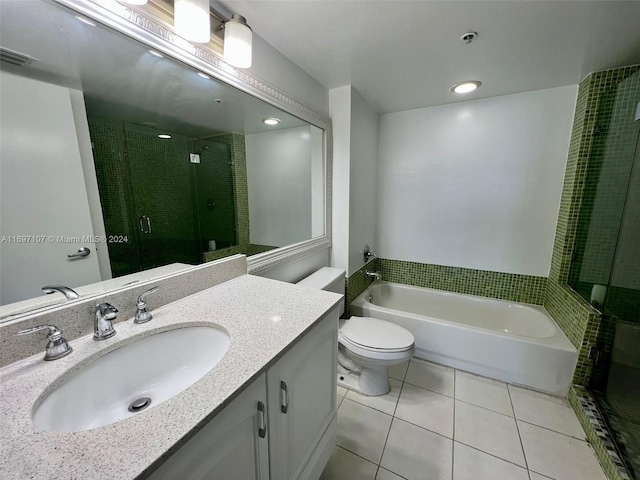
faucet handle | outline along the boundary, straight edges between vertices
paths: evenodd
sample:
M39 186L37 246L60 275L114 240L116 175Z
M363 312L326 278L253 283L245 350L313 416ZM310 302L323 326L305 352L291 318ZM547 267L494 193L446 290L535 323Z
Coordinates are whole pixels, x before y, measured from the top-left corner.
M93 340L100 341L110 338L116 334L112 321L116 319L118 311L115 307L110 304L105 302L96 305L96 308L94 318L94 333Z
M156 286L142 293L139 297L137 301L137 310L135 316L134 323L139 324L145 323L149 321L153 318L152 313L148 311L146 301L146 295L156 292L160 287Z
M62 337L62 333L55 325L41 325L38 326L19 331L16 335L25 335L37 332L45 329L49 329L48 340L44 360L49 361L58 359L66 356L72 352L72 349L69 345L66 339Z

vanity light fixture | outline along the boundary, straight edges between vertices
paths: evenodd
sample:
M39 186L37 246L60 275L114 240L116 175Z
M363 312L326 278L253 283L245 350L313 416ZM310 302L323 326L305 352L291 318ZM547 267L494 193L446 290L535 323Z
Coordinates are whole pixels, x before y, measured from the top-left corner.
M271 118L265 118L263 121L263 123L270 126L274 126L280 123L281 121L280 119L273 117L269 117Z
M235 67L242 68L247 68L251 67L252 61L252 29L247 25L246 20L243 16L237 14L233 14L231 19L224 23L224 49L223 53L225 62Z
M79 15L76 15L75 18L81 22L87 25L95 27L96 25L97 24L93 22L86 18Z
M186 39L198 43L209 43L211 36L210 7L209 0L174 0L174 26L177 34Z
M159 134L158 137L162 139L170 139L171 137L171 135L165 134Z
M451 87L450 91L459 94L463 94L471 92L475 90L482 85L480 81L466 81L457 84Z

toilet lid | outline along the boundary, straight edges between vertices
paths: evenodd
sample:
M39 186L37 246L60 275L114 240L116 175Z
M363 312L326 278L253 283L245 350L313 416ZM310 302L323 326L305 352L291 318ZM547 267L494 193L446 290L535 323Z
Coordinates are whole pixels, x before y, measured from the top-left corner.
M405 329L390 322L370 317L352 317L345 322L340 330L340 334L349 341L367 348L378 350L391 350L396 351L410 349L414 344L414 337L412 333Z

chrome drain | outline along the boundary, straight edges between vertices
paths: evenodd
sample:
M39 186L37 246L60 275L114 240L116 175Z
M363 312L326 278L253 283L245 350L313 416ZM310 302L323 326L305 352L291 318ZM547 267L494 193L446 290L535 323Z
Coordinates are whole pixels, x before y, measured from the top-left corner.
M136 413L141 411L145 409L150 406L151 402L151 398L147 397L143 397L133 401L129 406L128 409L131 412Z

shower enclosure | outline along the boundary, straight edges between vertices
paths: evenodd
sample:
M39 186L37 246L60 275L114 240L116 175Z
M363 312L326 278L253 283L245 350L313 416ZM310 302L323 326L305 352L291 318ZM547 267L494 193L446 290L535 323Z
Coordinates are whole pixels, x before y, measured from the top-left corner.
M154 128L122 122L88 118L101 204L107 237L112 276L116 277L174 263L202 264L204 251L236 245L236 227L232 164L229 144L214 137L197 138L165 132Z
M592 352L595 365L590 387L616 441L618 450L630 474L636 479L640 473L640 70L613 87L607 94L602 96L597 112L597 128L593 133L591 150L578 223L577 238L569 276L569 285L602 313L602 320L598 334L598 343Z

